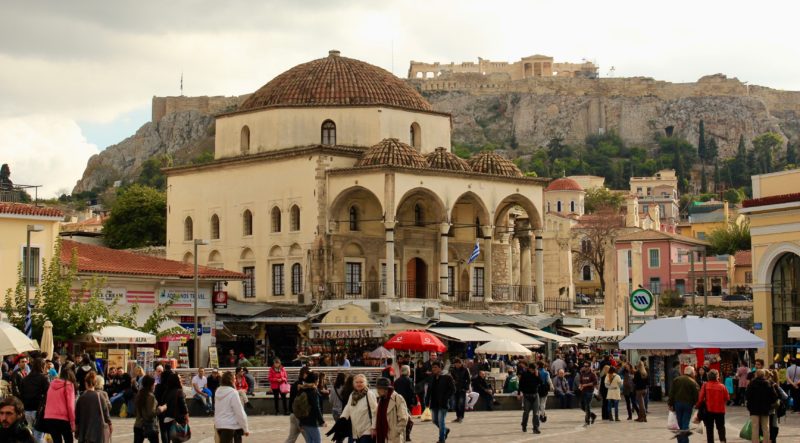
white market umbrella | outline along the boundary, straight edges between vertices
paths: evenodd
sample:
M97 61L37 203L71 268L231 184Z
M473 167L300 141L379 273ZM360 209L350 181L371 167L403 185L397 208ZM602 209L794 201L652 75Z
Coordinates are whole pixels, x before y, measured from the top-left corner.
M529 356L533 353L528 349L519 343L505 339L501 339L499 340L490 341L476 348L474 353L492 355L503 355L512 356L516 355Z
M11 355L16 355L21 353L39 349L37 344L33 340L29 338L21 331L10 324L5 322L0 322L0 356Z
M393 353L382 346L380 346L368 354L371 358L380 359L384 359L393 358Z
M51 321L47 320L44 324L43 333L41 341L40 350L48 355L48 358L52 359L53 355L54 348L53 333L53 325Z
M765 341L727 319L717 318L703 318L695 316L685 316L650 320L619 343L620 349L700 349L705 348L740 349L763 348Z
M90 341L103 344L156 344L156 336L151 334L146 333L117 325L112 325L104 327L98 331L90 333L85 336Z

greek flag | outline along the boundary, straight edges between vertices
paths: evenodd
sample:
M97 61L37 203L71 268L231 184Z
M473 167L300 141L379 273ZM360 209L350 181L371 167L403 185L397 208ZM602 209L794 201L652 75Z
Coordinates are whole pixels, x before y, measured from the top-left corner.
M32 338L32 331L31 304L27 302L27 310L25 322L24 327L25 331L24 331L28 338Z
M468 263L469 264L470 264L477 259L480 254L480 249L479 242L476 240L475 248L473 250L469 258Z

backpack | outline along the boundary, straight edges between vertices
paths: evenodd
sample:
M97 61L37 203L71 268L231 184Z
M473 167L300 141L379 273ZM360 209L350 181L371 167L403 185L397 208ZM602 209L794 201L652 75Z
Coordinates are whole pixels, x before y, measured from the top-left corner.
M297 419L305 419L311 415L311 405L307 393L303 392L295 399L292 405L292 411Z
M549 393L550 389L550 381L549 374L546 374L545 377L540 377L542 381L539 386L538 389L538 394L541 398L545 396Z

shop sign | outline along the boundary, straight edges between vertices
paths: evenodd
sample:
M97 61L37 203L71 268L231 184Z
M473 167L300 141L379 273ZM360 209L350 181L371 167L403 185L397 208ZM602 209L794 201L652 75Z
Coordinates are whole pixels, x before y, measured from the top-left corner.
M635 310L639 312L644 312L648 310L652 307L654 299L653 295L648 289L640 288L633 291L630 296L630 301L631 307Z
M227 309L228 301L228 295L227 291L215 291L213 300L215 309Z
M309 338L314 339L343 339L366 338L380 338L382 335L382 329L313 329L309 331Z
M189 333L193 335L194 329L194 323L192 322L190 323L180 323L180 326L186 329ZM201 323L200 327L200 331L198 335L209 334L211 333L211 327L209 326L203 326Z
M755 322L753 325L753 329L756 330L762 330L763 328L763 324L760 322Z
M164 304L171 300L175 300L171 308L194 308L194 292L193 288L189 289L183 288L162 288L159 293L159 304ZM206 288L200 288L197 304L198 308L210 309L210 291Z

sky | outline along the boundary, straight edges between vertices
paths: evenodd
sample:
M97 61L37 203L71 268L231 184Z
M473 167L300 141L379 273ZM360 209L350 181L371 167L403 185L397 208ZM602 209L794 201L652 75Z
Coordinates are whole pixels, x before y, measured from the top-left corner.
M74 1L0 1L0 163L10 163L14 183L42 185L40 196L49 197L71 191L91 156L131 135L149 119L152 96L180 95L180 78L183 73L185 95L238 95L254 91L280 73L300 63L326 56L330 49L339 49L344 56L360 59L406 77L409 61L476 61L478 57L510 62L536 53L553 56L556 61L578 62L583 58L597 62L603 77L614 67L614 77L641 76L676 82L692 82L704 75L720 73L754 84L789 90L800 90L800 49L795 32L800 3L785 1L675 1L664 3L633 1L557 1L387 0L379 1L266 0Z

